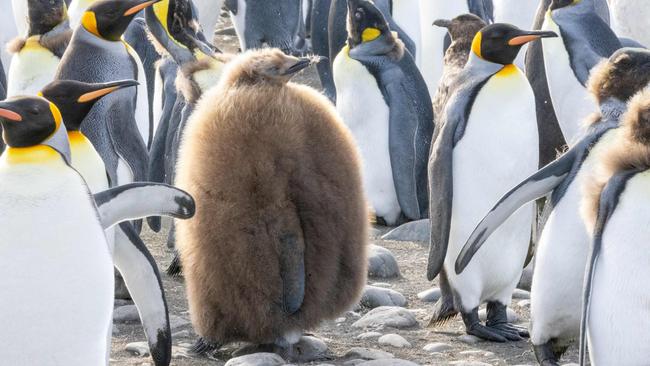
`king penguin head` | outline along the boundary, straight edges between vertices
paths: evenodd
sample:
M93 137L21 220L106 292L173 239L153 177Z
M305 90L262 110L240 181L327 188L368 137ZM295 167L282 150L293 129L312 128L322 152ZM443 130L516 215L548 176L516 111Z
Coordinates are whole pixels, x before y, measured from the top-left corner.
M29 27L27 36L42 35L47 33L60 24L67 20L67 8L64 0L52 0L48 1L27 1L28 11L28 23Z
M102 97L120 89L138 85L138 82L134 80L127 80L104 83L88 83L70 80L57 80L44 87L40 94L42 96L56 105L60 110L65 126L68 131L76 131L80 129L82 122L95 104Z
M84 29L100 38L111 41L119 41L128 26L137 13L160 0L103 0L95 3L88 8L82 16L81 23Z
M552 0L549 9L552 11L558 9L576 5L582 2L582 0Z
M500 64L507 65L512 64L517 56L522 46L532 41L542 38L558 37L556 33L545 31L524 31L510 24L496 23L484 28L475 35L472 45L472 50L475 55L487 61Z
M361 44L373 41L386 34L390 33L389 27L382 13L371 1L365 0L347 0L348 10L348 44L351 49Z

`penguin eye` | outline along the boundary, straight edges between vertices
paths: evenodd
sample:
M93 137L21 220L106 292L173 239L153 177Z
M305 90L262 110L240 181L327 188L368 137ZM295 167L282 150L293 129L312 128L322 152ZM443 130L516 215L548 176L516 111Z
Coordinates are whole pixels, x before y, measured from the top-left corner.
M356 20L360 21L361 20L363 19L364 15L363 10L359 8L355 13L354 15Z

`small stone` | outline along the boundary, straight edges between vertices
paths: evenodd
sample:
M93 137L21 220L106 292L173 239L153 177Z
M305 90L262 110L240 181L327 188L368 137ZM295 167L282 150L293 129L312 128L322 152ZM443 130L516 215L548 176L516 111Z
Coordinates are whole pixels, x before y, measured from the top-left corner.
M413 362L401 359L382 359L380 360L376 360L368 361L358 364L360 366L417 366L419 365Z
M398 277L400 274L398 264L393 254L388 249L375 245L371 245L369 249L368 260L369 260L368 273L369 277L386 278L391 278Z
M116 323L139 322L140 320L137 308L135 305L126 305L117 308L114 310L113 317L114 322Z
M344 323L347 319L344 317L340 317L336 319L335 318L335 323L340 324L340 323Z
M491 365L486 363L475 361L454 361L449 363L451 364L449 365L464 366L491 366Z
M382 306L372 310L360 319L351 325L355 328L378 327L390 327L400 329L413 327L419 324L412 312L400 307L394 307Z
M423 291L417 294L417 297L421 300L425 302L434 302L438 301L441 296L441 292L440 288L435 287L428 290Z
M447 351L452 349L453 348L451 345L444 343L429 343L423 347L423 350L430 353L438 353Z
M125 347L126 351L132 354L140 357L144 357L149 356L150 353L148 343L146 342L131 342L133 343L128 343Z
M429 219L420 220L411 222L402 225L385 234L382 238L383 240L400 241L420 242L425 243L429 243L430 239L430 230L431 228Z
M459 341L468 344L475 344L482 341L481 339L475 336L467 334L463 335L462 335L457 338Z
M357 319L361 317L361 314L357 313L359 312L352 311L348 311L346 314L346 316L354 319Z
M383 282L378 282L370 284L372 286L386 288L391 288L392 286L391 284Z
M255 353L230 359L224 366L277 366L284 365L285 361L278 355L273 353Z
M393 354L381 350L368 348L358 347L354 347L349 350L345 353L344 358L349 359L355 359L372 360L383 359L394 358Z
M474 355L481 354L484 352L481 350L467 350L459 352L460 355Z
M325 358L328 348L327 344L321 339L311 336L302 336L299 341L299 342L293 345L290 355L286 355L294 362L305 363Z
M517 289L516 288L513 292L512 297L514 299L530 299L530 292L525 290Z
M362 340L377 338L381 337L382 335L382 333L378 332L366 332L357 336L356 338Z
M191 324L192 323L188 320L182 317L170 314L169 318L170 322L170 327L172 331L173 331Z
M529 308L531 304L531 301L529 300L521 300L516 304L520 307L525 308Z
M381 345L389 345L398 348L403 348L405 347L410 349L411 345L406 339L401 336L397 334L387 334L382 336L378 339L378 343Z
M354 360L350 360L343 363L344 366L355 366L359 364L367 361L368 360L358 359L352 359Z
M381 306L395 306L404 307L407 302L405 297L399 292L389 289L372 286L366 286L361 299L361 305L368 308L375 308Z
M515 323L519 320L519 316L512 309L508 307L506 310L507 312L507 321L510 323ZM479 319L483 321L486 321L487 317L486 309L482 309L480 310L479 311Z
M493 357L495 354L492 352L488 352L490 351L483 353L483 356L489 358L489 357Z

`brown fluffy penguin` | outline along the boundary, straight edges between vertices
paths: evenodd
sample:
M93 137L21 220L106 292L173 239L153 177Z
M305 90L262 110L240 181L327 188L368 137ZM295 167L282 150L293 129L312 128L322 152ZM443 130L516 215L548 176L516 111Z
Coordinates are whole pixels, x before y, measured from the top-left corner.
M203 96L189 121L180 148L176 184L192 194L197 204L196 216L191 220L177 223L177 243L185 276L192 322L200 338L193 349L195 353L204 353L231 341L247 341L259 344L274 343L283 347L297 342L303 330L315 328L322 320L334 318L354 305L358 300L366 278L366 257L368 214L360 176L360 159L352 137L328 99L311 88L289 82L293 75L313 63L314 59L289 57L276 49L245 52L233 60L226 68L219 84Z

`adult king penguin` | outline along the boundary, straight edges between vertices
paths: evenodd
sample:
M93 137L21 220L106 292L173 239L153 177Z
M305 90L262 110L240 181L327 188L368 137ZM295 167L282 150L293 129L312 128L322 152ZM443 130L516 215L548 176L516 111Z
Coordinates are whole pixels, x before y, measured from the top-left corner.
M70 151L60 111L54 104L40 97L14 97L0 103L0 123L3 127L3 137L9 148L0 159L0 179L3 183L0 201L0 223L5 229L0 235L2 259L0 287L4 295L0 301L0 319L6 331L0 334L2 361L12 365L103 365L108 363L111 334L113 299L113 263L110 246L106 240L104 230L120 222L153 214L167 213L180 218L192 217L195 205L189 195L168 186L140 184L120 187L92 196L81 176L69 166ZM171 344L168 340L152 350L153 354L162 349L164 358L156 365L169 365ZM157 318L167 323L167 313L157 313ZM34 336L39 336L39 347L33 348ZM129 205L135 199L143 204ZM141 253L145 261L152 259Z
M572 143L580 134L580 122L598 107L589 96L586 86L591 69L602 60L609 57L622 46L616 35L598 14L598 0L552 0L545 17L542 29L555 32L561 36L557 39L545 40L543 44L544 60L549 89L557 117L565 139L568 143Z
M646 89L631 100L626 113L621 120L621 134L603 155L600 163L601 169L583 188L583 215L589 231L593 233L592 249L587 262L584 289L581 335L580 364L585 365L586 352L585 348L588 343L591 365L646 365L650 347L648 307L650 286L647 281L649 254L646 241L650 234L648 207L650 200L650 89Z
M348 41L334 61L334 78L337 90L337 109L355 137L364 158L363 168L366 193L377 217L383 219L387 225L397 224L402 212L408 219L417 220L426 217L428 213L427 184L427 161L434 127L431 100L425 84L410 53L404 49L404 45L390 29L382 13L369 0L348 0Z
M468 63L452 89L450 99L443 114L438 121L442 127L435 140L429 164L431 237L427 276L431 281L442 271L441 282L447 284L453 295L454 302L437 307L433 321L461 312L467 333L493 341L519 340L528 333L509 325L506 318L506 307L510 302L512 293L521 275L531 233L533 208L518 211L493 237L486 250L460 275L454 270L454 262L465 240L481 218L480 213L485 211L510 187L537 169L538 163L538 147L534 94L524 74L513 63L522 45L541 38L557 36L553 32L527 31L505 24L495 24L483 28L474 38ZM487 325L481 325L478 316L478 306L487 301Z
M621 49L593 70L589 83L589 89L599 105L601 111L588 120L589 126L584 136L560 158L529 177L506 194L490 211L473 232L458 259L461 271L485 241L508 217L523 205L552 192L551 198L545 209L550 213L541 233L536 252L535 272L531 292L531 339L538 362L542 365L557 365L562 354L568 345L578 337L584 273L590 239L580 216L581 185L593 175L603 153L613 144L618 133L619 120L626 108L626 104L631 97L650 83L650 51L637 49Z

